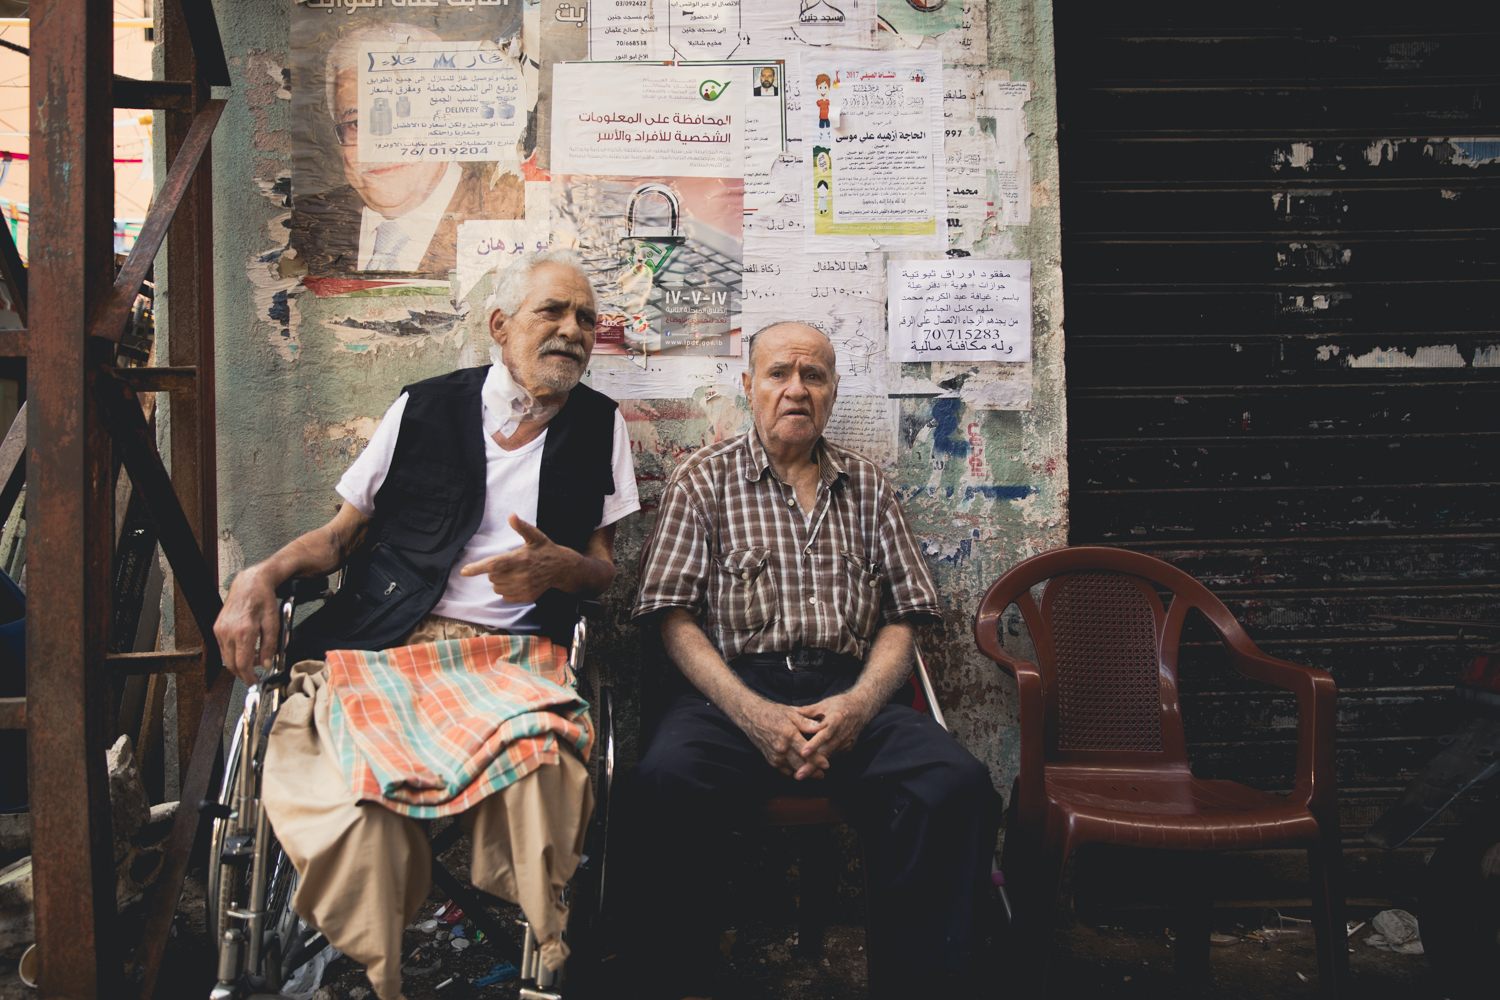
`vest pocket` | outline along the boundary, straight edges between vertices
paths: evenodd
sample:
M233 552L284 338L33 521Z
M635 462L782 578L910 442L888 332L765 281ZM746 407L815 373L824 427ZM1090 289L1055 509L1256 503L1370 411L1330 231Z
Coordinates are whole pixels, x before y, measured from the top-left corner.
M716 560L712 593L714 613L722 628L733 631L757 630L776 619L778 592L773 572L769 564L769 550L763 547L727 551Z
M408 474L394 478L389 484L389 489L382 489L380 498L392 511L385 534L392 543L414 552L430 552L439 548L449 540L448 536L460 505L463 483L437 478L422 479Z
M346 614L348 623L345 636L355 638L379 626L408 601L429 597L433 588L399 553L384 543L376 543L350 598Z

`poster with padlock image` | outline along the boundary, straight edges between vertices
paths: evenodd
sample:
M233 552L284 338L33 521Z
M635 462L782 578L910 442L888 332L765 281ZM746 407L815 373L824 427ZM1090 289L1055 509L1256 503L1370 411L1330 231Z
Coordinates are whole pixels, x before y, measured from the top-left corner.
M748 66L562 63L554 67L552 106L552 246L579 250L601 300L595 352L614 353L716 355L738 354L746 142L746 99L751 91Z
M291 98L290 249L279 262L282 274L299 274L321 294L365 288L358 278L390 283L446 281L458 267L458 230L466 221L526 219L525 180L534 161L535 132L527 130L536 104L536 73L525 52L522 5L493 0L458 6L420 0L391 0L380 5L329 0L303 0L292 7L289 88Z
M552 247L577 249L598 295L601 310L596 328L595 354L740 355L739 335L742 279L744 182L741 178L553 174L552 187Z

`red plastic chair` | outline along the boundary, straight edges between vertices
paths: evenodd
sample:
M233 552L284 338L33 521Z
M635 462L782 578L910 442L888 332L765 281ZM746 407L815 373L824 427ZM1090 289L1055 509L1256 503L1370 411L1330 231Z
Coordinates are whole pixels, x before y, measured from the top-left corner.
M1151 556L1113 548L1077 547L1044 552L1017 565L989 587L976 616L975 635L981 651L1016 676L1019 706L1020 760L1007 831L1003 868L1018 894L1016 955L1031 963L1035 989L1045 992L1053 912L1066 860L1081 845L1095 843L1188 851L1305 848L1308 853L1321 987L1327 997L1347 992L1348 960L1340 880L1341 852L1334 773L1336 683L1326 672L1268 657L1258 649L1226 607L1193 577ZM1296 693L1298 708L1297 786L1286 798L1229 781L1198 779L1190 771L1178 697L1178 645L1185 618L1192 608L1206 616L1240 673ZM1209 931L1202 879L1195 878L1197 925L1178 929L1178 972L1207 971ZM1038 665L1010 655L1000 645L1001 616L1010 604L1017 604L1032 638ZM1039 608L1030 591L1046 580ZM1170 603L1164 607L1157 588L1171 592Z

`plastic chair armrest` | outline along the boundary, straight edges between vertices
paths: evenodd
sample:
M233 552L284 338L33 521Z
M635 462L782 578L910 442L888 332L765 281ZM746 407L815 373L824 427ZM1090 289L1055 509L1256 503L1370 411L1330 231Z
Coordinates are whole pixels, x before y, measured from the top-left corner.
M1230 652L1235 666L1241 673L1292 692L1296 695L1298 704L1298 724L1297 784L1291 800L1304 802L1311 807L1332 807L1336 799L1334 754L1337 720L1336 712L1337 686L1332 676L1323 670L1273 658L1252 647L1249 651L1231 647Z

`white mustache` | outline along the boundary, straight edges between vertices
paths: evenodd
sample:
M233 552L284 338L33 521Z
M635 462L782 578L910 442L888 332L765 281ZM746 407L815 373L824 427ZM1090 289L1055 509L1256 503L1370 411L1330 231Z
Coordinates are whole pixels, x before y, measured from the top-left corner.
M581 363L586 361L586 355L581 346L561 338L554 338L548 340L539 346L537 353L539 358L555 352L565 353Z

